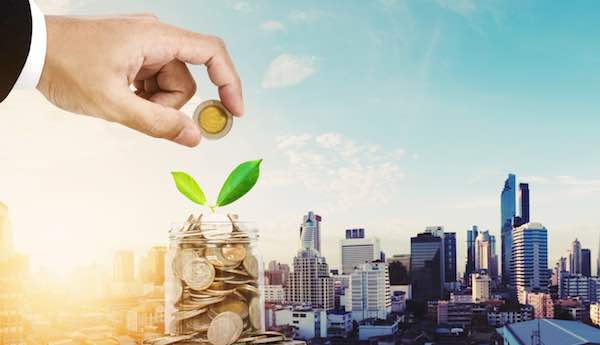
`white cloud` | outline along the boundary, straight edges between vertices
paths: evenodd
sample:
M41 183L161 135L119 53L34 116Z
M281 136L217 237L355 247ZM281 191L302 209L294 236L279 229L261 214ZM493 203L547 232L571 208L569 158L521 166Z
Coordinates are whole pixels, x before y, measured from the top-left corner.
M243 12L251 12L252 10L252 8L249 2L245 1L237 1L239 2L235 2L232 6L232 9L236 11Z
M322 16L322 12L312 9L314 10L293 10L290 14L289 18L293 21L298 22L313 22L317 20Z
M63 14L70 13L75 5L72 0L37 0L36 3L40 8L44 14Z
M271 63L266 72L261 85L265 88L278 88L296 85L302 82L316 72L316 57L312 56L298 56L284 53L275 58Z
M476 4L474 0L434 0L438 5L444 8L459 14L463 16L467 16L471 14L477 10Z
M283 155L286 165L279 169L271 170L264 178L265 184L275 187L302 185L310 192L319 193L319 197L327 201L332 208L343 209L368 205L375 205L384 204L390 200L394 190L403 176L399 162L404 151L403 149L383 150L379 145L371 144L359 144L340 133L331 132L314 136L306 134L284 136L277 138L277 146L279 154Z
M271 31L275 32L279 31L283 32L287 31L283 23L279 21L273 20L269 20L264 22L260 25L260 29L264 31Z

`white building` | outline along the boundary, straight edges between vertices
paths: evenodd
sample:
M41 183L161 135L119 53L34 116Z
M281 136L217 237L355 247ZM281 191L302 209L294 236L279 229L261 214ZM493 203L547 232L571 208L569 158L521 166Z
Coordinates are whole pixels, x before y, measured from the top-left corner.
M489 272L492 266L492 255L493 257L491 242L489 232L488 230L479 232L475 242L475 271L479 272L483 270Z
M281 285L265 285L264 288L264 292L265 302L270 303L283 303L285 300L286 295L284 287Z
M591 322L595 325L600 326L600 303L598 303L590 305L590 318Z
M286 301L294 304L309 305L315 308L329 310L333 309L335 305L334 286L332 277L329 274L329 267L325 259L315 249L305 249L298 252L293 261L293 272L290 273L286 294Z
M342 268L342 274L351 274L354 270L357 267L364 263L380 259L381 251L380 240L377 238L365 238L364 235L364 229L358 229L363 231L359 232L346 232L346 238L341 240L340 241L340 248Z
M277 326L282 326L289 325L295 327L297 337L306 340L317 338L326 338L327 336L328 320L326 311L321 309L314 309L307 307L287 307L289 308L280 309L275 311L275 322Z
M572 274L582 274L582 262L581 245L577 238L571 243L571 248L569 252L569 272Z
M479 303L488 301L490 298L490 291L491 280L488 274L484 274L475 273L471 275L472 283L472 303Z
M511 270L511 285L518 290L523 289L529 291L546 291L549 282L548 261L548 241L547 234L548 230L541 223L528 223L512 230Z
M370 320L359 325L359 341L368 341L370 338L382 336L391 335L398 333L399 327L399 320L392 321L374 320Z
M303 221L300 227L300 237L302 249L310 250L311 249L315 250L320 253L321 251L321 241L320 228L321 216L317 215L313 211L309 211L308 214L303 217Z
M504 306L500 307L488 312L487 316L489 325L495 327L499 327L503 326L507 324L514 323L531 320L533 317L533 308L528 305L522 305L518 308L504 308Z
M389 274L387 264L379 261L363 264L351 274L351 288L352 310L352 316L354 320L359 321L370 318L381 319L387 319L391 311L391 295L389 281Z
M328 326L327 333L328 337L341 337L346 338L352 333L353 327L352 317L350 312L333 311L327 314Z

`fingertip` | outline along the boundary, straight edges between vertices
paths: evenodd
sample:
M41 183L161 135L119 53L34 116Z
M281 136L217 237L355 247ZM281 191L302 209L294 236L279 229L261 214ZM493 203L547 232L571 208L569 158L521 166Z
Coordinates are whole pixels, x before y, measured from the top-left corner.
M219 90L220 99L229 112L235 116L241 117L244 113L244 104L241 92L232 86L227 84L226 86L220 87Z
M176 143L189 147L194 147L199 144L201 139L200 132L197 128L193 127L185 126L182 130L178 135L173 141Z

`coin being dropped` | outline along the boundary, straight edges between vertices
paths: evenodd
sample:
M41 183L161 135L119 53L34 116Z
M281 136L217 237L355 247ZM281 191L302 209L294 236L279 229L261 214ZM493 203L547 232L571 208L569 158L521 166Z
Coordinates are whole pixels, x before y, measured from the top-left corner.
M200 129L202 136L208 139L219 139L227 135L231 128L233 123L233 117L231 114L220 101L214 100L209 100L201 103L195 110L193 118L198 125Z
M207 331L208 341L214 345L229 345L235 342L240 336L243 330L243 321L240 316L232 312L227 311L220 314L213 319Z

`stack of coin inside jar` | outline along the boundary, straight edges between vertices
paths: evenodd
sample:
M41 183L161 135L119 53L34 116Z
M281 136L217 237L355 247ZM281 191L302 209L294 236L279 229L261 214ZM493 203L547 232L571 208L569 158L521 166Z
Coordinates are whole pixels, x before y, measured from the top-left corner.
M177 343L202 343L216 345L284 343L285 339L281 334L273 332L265 332L263 315L264 303L262 291L263 283L263 271L259 261L257 249L257 232L238 220L237 216L212 214L205 216L190 216L183 226L175 228L171 231L171 241L166 260L165 305L165 330L168 336L153 339L146 342L156 345L165 345Z

